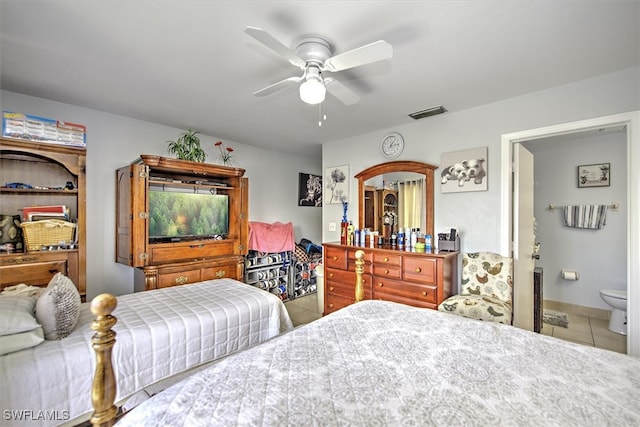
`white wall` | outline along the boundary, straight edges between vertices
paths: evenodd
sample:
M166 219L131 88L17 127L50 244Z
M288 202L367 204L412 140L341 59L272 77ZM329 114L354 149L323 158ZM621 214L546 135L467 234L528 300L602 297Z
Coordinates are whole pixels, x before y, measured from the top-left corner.
M24 113L83 124L87 127L87 300L105 291L118 295L133 292L133 269L115 262L115 170L131 162L141 154L154 154L167 156L166 141L176 139L183 130L75 106L6 91L1 91L0 109ZM321 160L271 151L225 140L225 145L233 148L238 165L246 170L245 176L249 178L249 219L253 221L294 223L296 241L303 237L321 243L321 208L298 207L298 172L321 174ZM201 136L201 142L207 153L207 162L215 162L218 152L213 145L218 139L213 136Z
M534 154L535 186L535 215L537 223L537 240L541 243L540 258L535 263L544 269L544 299L610 310L609 306L600 298L599 291L605 288L627 290L627 202L627 141L625 131L613 134L569 139L552 138L523 144ZM608 210L606 226L599 230L590 230L564 227L562 220L562 209L549 210L548 205L612 204L614 201L621 204L617 211ZM609 187L577 188L577 165L611 163L611 182ZM566 281L561 278L561 269L579 271L579 281Z
M403 160L417 160L439 165L442 152L488 146L488 191L441 194L438 178L435 185L435 224L436 232L457 226L461 231L461 251L479 251L483 250L500 252L501 226L501 134L640 109L640 67L633 67L618 72L541 91L459 112L451 112L423 119L394 128L329 143L323 145L323 167L349 164L351 176L368 167L385 161L380 153L379 143L388 131L401 132L405 140L405 149L399 158ZM339 241L339 232L328 232L328 222L341 222L341 205L324 205L323 210L323 241ZM357 182L353 177L350 181L349 216L357 224ZM429 100L425 94L425 106L438 104L441 100Z

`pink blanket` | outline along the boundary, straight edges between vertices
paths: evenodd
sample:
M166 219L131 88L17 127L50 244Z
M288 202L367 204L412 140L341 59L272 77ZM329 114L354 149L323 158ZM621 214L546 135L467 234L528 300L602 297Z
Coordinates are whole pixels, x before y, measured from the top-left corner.
M261 222L249 221L249 249L262 252L273 253L287 251L293 251L295 247L293 224L289 223L284 224L279 222L271 224Z

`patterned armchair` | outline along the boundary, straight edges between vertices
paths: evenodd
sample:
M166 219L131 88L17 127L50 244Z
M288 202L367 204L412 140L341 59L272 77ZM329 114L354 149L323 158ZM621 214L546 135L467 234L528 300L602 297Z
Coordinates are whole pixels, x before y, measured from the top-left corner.
M461 293L450 297L439 305L438 310L474 319L497 322L512 325L512 306L513 284L512 279L513 263L511 258L488 252L479 252L477 253L463 253L462 268L462 280Z

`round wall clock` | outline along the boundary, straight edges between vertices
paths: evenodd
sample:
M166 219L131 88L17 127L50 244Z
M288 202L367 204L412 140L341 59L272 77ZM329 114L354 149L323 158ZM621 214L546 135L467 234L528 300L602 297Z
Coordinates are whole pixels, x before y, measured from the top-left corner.
M391 159L398 157L402 152L404 148L404 139L399 133L393 132L384 137L381 144L381 150L383 155L388 158Z

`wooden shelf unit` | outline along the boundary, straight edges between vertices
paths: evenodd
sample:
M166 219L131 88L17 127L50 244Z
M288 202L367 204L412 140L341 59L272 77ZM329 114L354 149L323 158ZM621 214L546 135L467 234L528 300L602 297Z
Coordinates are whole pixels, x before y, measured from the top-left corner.
M86 299L86 148L5 138L0 138L0 185L15 182L41 187L63 188L67 182L72 182L74 190L35 188L0 188L0 199L1 213L7 215L21 215L22 208L26 206L51 205L66 205L70 211L70 221L76 222L77 248L70 250L37 251L6 253L0 254L0 288L20 283L24 283L35 286L46 286L53 275L60 271L69 277L78 289L83 301Z

